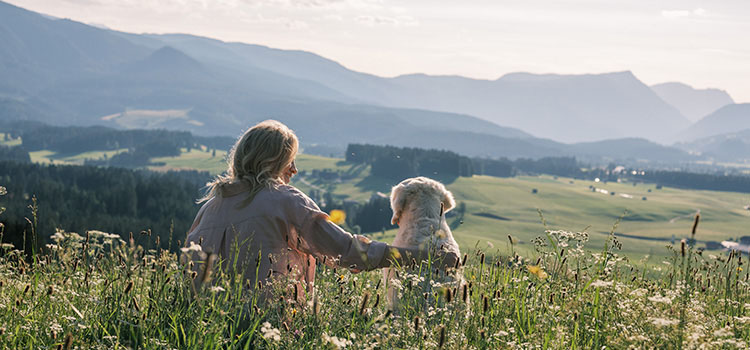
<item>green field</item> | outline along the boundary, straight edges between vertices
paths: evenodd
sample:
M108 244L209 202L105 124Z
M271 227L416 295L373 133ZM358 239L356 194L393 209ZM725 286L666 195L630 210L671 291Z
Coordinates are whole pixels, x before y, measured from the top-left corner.
M127 149L119 149L117 150L95 151L91 151L75 154L59 154L55 152L46 150L29 152L32 162L36 163L49 164L72 165L83 165L86 159L96 160L100 160L106 157L111 157L116 154L127 151Z
M707 241L720 241L750 235L750 212L742 207L750 203L750 194L726 192L686 190L665 187L657 190L654 184L612 183L601 183L548 176L523 176L512 178L500 178L485 176L474 176L470 178L460 178L446 185L453 193L457 201L466 203L466 211L462 224L453 232L461 247L492 247L504 254L508 249L508 234L518 239L520 252L528 252L533 248L528 242L544 233L545 227L539 214L540 209L548 229L574 231L586 230L589 234L591 247L602 245L614 225L622 217L615 231L623 245L623 252L634 258L665 255L674 235L676 244L688 234L694 214L700 211L702 218L701 229L696 239L701 243ZM371 176L367 166L350 164L340 159L301 154L295 160L301 173L293 179L293 184L306 192L315 189L332 192L338 200L367 201L375 190L387 194L395 183ZM184 148L181 156L153 158L152 163L159 164L148 168L158 171L192 169L218 174L226 170L225 151L217 151L215 156L205 147L188 151ZM98 159L124 150L112 151L98 151L63 156L47 151L31 152L32 160L40 163L81 164L85 158ZM317 181L310 175L312 170L334 170L343 175L340 181ZM374 234L374 238L390 240L395 232L391 231L384 236L378 233Z
M465 202L467 209L462 225L453 232L461 247L473 247L478 241L480 248L489 245L502 250L507 249L508 234L520 240L522 245L543 234L545 229L537 210L541 210L549 229L575 231L587 230L591 241L589 247L601 246L619 217L623 217L616 230L623 245L623 251L632 257L667 254L666 245L671 244L672 236L676 237L676 244L689 234L694 214L700 210L702 221L697 241L720 241L750 235L750 211L742 208L750 202L750 194L726 192L685 190L665 187L658 190L654 184L600 183L547 176L525 176L513 178L500 178L484 176L476 176L469 178L460 178L446 185L458 202ZM365 168L355 179L336 184L311 184L330 188L341 198L348 198L360 201L367 200L373 191L388 193L393 184L370 177ZM300 154L298 160L299 170L326 169L349 170L354 167L335 159ZM304 191L312 188L298 178L293 183ZM589 185L609 193L594 192Z
M199 149L192 149L189 151L183 147L181 156L175 157L162 157L152 158L151 162L156 164L163 163L163 165L150 166L149 168L156 171L177 170L192 170L207 171L214 175L222 172L226 170L226 164L225 157L227 152L217 150L215 156L209 151L207 147L203 146Z

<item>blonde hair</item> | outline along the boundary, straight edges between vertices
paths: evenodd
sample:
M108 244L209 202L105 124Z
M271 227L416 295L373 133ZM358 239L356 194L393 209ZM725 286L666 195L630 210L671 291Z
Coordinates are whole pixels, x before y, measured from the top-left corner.
M267 120L257 124L245 132L234 145L227 157L228 167L226 173L217 177L207 184L208 189L206 195L197 202L204 202L218 195L222 186L227 184L241 181L250 186L250 195L243 205L249 204L257 193L264 188L270 188L281 183L280 178L284 170L293 162L298 150L298 139L292 130L282 123L275 120Z

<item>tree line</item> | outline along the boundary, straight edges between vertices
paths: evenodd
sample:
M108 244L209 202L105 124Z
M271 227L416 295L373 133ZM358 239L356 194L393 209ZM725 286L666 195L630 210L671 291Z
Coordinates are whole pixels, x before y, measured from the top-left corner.
M154 157L179 156L183 148L189 150L205 146L209 149L227 150L233 145L234 139L227 137L206 137L198 136L186 131L176 131L160 129L154 130L121 130L100 126L54 126L32 121L0 122L0 130L14 138L21 137L24 149L31 151L47 150L62 154L78 154L90 151L125 150L108 159L100 160L88 160L89 165L100 165L136 168L150 165L150 159Z
M179 246L177 240L183 240L199 207L194 201L200 196L199 190L210 177L208 173L185 171L161 173L114 168L83 166L65 166L30 164L0 160L0 184L7 189L7 195L0 197L0 205L7 209L0 217L0 222L5 226L2 240L13 244L17 247L31 249L31 242L36 241L41 246L57 228L80 233L93 229L119 234L126 238L133 232L135 240L146 247L153 247L153 237L147 239L139 234L142 230L160 237L160 247L175 249ZM37 233L37 239L32 239L32 233ZM39 220L32 219L35 214Z
M495 159L483 158L472 158L449 151L428 149L361 144L349 144L346 151L346 160L355 163L369 163L373 175L395 180L418 176L432 177L441 180L453 180L458 177L469 177L475 175L485 175L499 177L511 177L521 173L530 174L546 174L575 177L582 175L581 166L575 157L548 157L537 159L520 158L515 160L504 158Z

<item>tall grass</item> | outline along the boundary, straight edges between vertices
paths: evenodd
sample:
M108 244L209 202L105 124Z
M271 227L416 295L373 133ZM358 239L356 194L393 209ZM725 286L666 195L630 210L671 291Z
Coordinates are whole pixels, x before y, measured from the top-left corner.
M423 265L399 271L400 307L392 312L386 309L385 292L380 271L351 274L344 269L318 267L314 296L299 302L299 290L282 277L261 285L222 272L217 260L215 273L201 282L189 263L181 263L177 252L148 250L110 234L91 230L84 235L58 231L41 254L30 257L8 245L3 245L0 260L0 349L330 349L341 348L364 349L499 349L536 349L747 348L750 338L750 295L747 272L743 270L746 258L736 252L715 256L702 253L687 242L685 246L670 247L671 259L652 266L620 255L614 230L603 250L586 250L587 233L548 229L534 243L534 256L519 256L513 248L514 240L510 239L507 247L476 247L465 255L461 267L465 282L437 282L431 278L435 272ZM268 296L264 303L258 299L261 292Z

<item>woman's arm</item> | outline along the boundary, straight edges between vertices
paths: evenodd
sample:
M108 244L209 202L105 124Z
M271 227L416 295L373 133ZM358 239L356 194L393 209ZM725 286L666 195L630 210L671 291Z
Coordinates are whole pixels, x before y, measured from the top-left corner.
M458 258L454 253L438 252L431 255L427 249L414 249L393 247L383 242L374 241L364 236L351 234L329 220L327 214L321 211L311 199L295 188L290 186L284 188L291 194L284 205L288 213L288 217L293 228L288 243L290 247L314 256L320 259L325 259L327 264L347 267L353 270L369 270L391 266L392 262L402 265L411 264L412 259L419 261L424 261L431 257L443 267L453 267Z
M328 257L327 262L329 261L337 265L347 267L355 271L369 270L391 266L392 264L405 265L411 264L413 260L420 262L432 259L434 265L442 268L454 266L458 258L455 253L438 251L431 253L429 249L419 249L395 247L382 242L372 240L364 236L350 234L337 225L329 221L324 217L318 217L300 236L297 249L313 255L319 258Z

